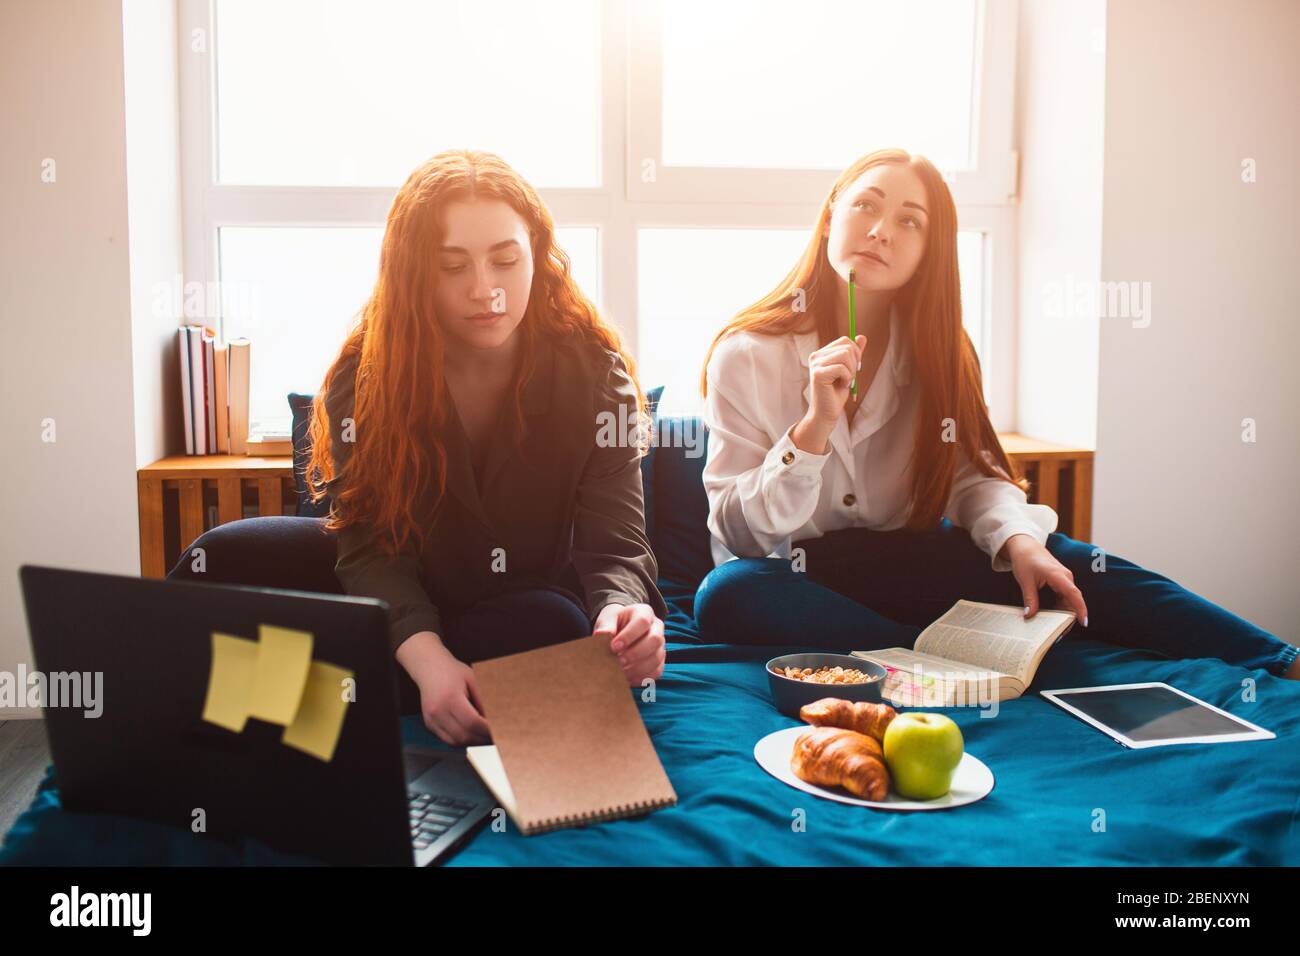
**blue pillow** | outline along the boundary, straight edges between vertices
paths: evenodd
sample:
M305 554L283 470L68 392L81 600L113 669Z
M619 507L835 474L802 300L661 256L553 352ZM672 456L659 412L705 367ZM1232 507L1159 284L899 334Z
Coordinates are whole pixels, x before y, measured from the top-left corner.
M672 416L656 421L656 446L653 452L654 520L651 543L658 560L660 576L695 589L712 568L711 539L707 526L709 507L703 484L703 473L707 448L707 432L697 416Z
M658 563L660 578L685 585L693 591L712 568L711 536L707 529L708 501L703 486L703 470L707 446L707 432L698 416L670 416L660 419L657 412L665 386L659 386L647 392L647 409L653 420L654 440L642 463L647 534ZM698 442L698 448L689 447L691 441Z

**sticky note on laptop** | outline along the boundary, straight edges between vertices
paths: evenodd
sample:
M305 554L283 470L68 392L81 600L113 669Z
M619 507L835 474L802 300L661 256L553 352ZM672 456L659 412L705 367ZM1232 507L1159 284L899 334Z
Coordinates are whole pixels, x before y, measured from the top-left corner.
M331 761L340 736L349 700L346 682L354 677L353 672L329 663L312 661L313 636L310 632L260 624L258 641L212 632L213 652L203 719L237 733L242 732L250 717L285 726L281 742L326 762Z
M285 730L282 737L283 743L312 755L326 762L331 760L340 735L349 701L345 693L345 682L353 677L352 671L323 662L312 662L298 711L293 721Z
M293 722L303 696L312 662L313 635L309 632L260 623L256 666L254 670L248 716L287 726Z
M242 732L249 714L253 678L258 652L257 642L218 632L212 632L212 661L203 714L203 719L237 733Z

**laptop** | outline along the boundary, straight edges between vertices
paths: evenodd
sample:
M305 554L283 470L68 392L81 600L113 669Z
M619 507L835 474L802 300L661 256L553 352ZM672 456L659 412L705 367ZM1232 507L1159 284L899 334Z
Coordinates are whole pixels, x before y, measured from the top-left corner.
M51 687L42 703L61 801L68 811L126 815L173 825L200 838L252 837L281 852L346 865L427 865L444 860L490 815L496 804L461 752L403 745L384 601L284 590L149 579L24 564L20 579L36 664ZM250 717L239 734L202 719L212 659L212 631L257 640L261 623L312 633L312 659L353 671L356 697L348 704L332 759L327 762L281 742L285 727ZM77 700L73 684L94 695L95 680L100 682L94 709ZM63 699L55 700L53 675L59 675Z

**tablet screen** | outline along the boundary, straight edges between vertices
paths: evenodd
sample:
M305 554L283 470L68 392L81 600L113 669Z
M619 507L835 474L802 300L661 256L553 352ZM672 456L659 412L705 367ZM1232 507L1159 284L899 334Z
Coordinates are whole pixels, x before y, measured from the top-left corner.
M1204 737L1248 733L1254 728L1163 686L1117 688L1085 692L1053 692L1055 698L1138 743L1189 737Z

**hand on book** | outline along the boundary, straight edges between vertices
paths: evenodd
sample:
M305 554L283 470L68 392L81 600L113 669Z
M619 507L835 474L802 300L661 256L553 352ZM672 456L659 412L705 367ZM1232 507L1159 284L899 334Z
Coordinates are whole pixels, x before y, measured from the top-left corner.
M594 628L594 635L608 638L611 651L617 655L630 686L640 686L644 679L656 679L662 674L665 658L664 624L648 604L608 604L597 616Z
M454 656L432 632L423 632L410 638L399 647L398 657L419 689L423 722L427 728L446 744L457 747L484 744L490 742L490 730L484 717L472 669Z
M1062 600L1066 609L1073 610L1084 627L1088 625L1086 604L1080 589L1074 584L1073 573L1056 559L1044 546L1027 534L1016 534L1008 538L1003 548L1012 566L1012 574L1021 587L1026 610L1025 617L1030 619L1039 611L1039 589L1048 585Z

